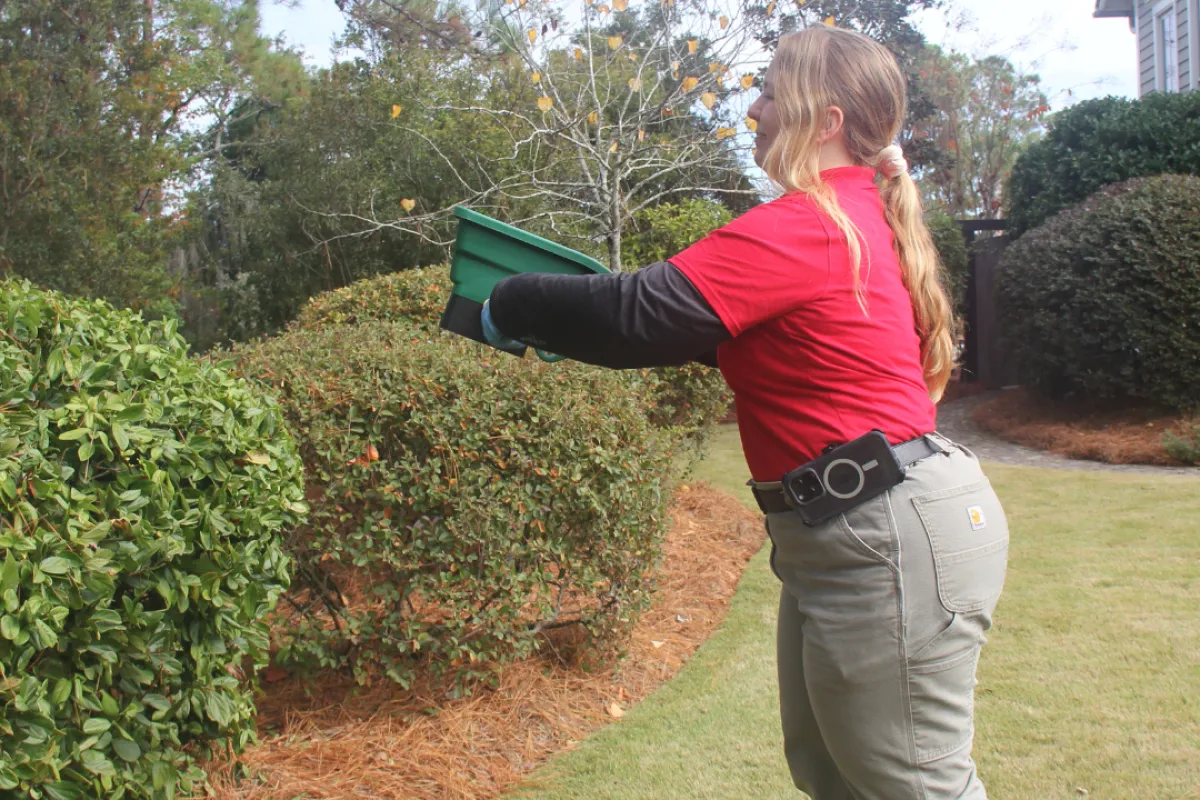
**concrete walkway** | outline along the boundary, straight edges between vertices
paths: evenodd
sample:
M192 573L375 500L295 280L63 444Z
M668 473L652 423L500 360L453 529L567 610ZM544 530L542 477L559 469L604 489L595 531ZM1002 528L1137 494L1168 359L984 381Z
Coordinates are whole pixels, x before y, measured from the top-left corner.
M979 404L995 397L999 393L988 393L947 403L939 407L938 430L947 437L961 443L978 455L981 460L1013 465L1072 470L1117 472L1148 475L1180 475L1200 478L1200 467L1174 467L1143 465L1122 465L1073 459L1007 442L979 428L971 418L971 411Z

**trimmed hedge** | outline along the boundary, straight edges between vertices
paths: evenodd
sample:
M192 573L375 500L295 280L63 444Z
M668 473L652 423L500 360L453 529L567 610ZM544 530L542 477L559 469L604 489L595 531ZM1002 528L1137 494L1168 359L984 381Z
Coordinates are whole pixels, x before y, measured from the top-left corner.
M303 308L292 328L302 330L318 330L333 325L353 324L369 320L404 322L432 331L436 330L451 290L448 264L415 269L364 280L314 298ZM642 400L646 412L652 423L660 427L673 428L676 433L699 445L727 412L732 399L720 371L694 363L678 367L626 371L620 374L633 388L634 395ZM584 365L574 364L574 368L587 369Z
M371 320L403 322L437 328L452 287L448 265L433 266L412 269L357 281L339 289L317 295L305 303L292 327L304 330L317 330L333 325L355 324Z
M1007 190L1008 217L1015 237L1042 224L1055 214L1081 202L1105 186L1135 178L1167 174L1200 174L1200 93L1153 93L1138 101L1113 97L1083 102L1051 117L1046 137L1028 147L1014 166Z
M421 667L468 679L491 675L494 665L531 653L545 628L579 622L599 636L617 629L646 603L645 574L658 557L673 459L672 438L650 425L619 374L566 363L545 366L533 359L519 360L448 333L401 323L369 322L299 331L235 350L240 370L273 386L299 439L310 483L311 526L296 531L289 545L298 564L291 604L296 618L279 627L286 639L276 658L295 667L350 668L361 682L380 675L407 686Z
M264 665L269 636L262 619L288 584L288 562L279 532L300 523L304 510L299 459L275 406L246 382L191 359L173 323L146 323L132 313L7 281L0 283L0 313L5 333L0 348L0 505L6 522L0 540L0 786L10 796L55 798L163 798L198 788L204 774L193 765L195 751L229 746L238 751L253 738L252 671L246 681L239 670Z
M1146 403L1180 410L1200 406L1200 204L1200 178L1189 176L1161 176L1109 187L1079 207L1063 213L1009 246L997 275L1002 327L1025 380L1053 399L1073 395L1091 400Z

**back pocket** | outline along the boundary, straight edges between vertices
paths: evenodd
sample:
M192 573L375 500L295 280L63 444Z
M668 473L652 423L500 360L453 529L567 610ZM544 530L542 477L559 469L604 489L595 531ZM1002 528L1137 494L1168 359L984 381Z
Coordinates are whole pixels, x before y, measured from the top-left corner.
M952 489L938 490L912 499L925 528L933 554L940 600L949 612L966 613L990 610L1002 591L1005 576L1009 535L1007 522L1002 508L989 482L985 479Z

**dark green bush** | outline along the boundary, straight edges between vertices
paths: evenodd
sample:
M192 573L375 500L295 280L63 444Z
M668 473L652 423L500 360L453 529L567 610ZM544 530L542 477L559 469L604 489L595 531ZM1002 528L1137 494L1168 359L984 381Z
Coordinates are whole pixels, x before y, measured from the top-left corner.
M967 282L969 263L969 255L964 235L958 223L946 213L932 212L925 217L942 265L946 288L956 309L962 309Z
M1097 401L1132 401L1185 410L1200 405L1200 194L1200 177L1163 176L1133 181L1105 189L1079 207L1060 214L1009 247L999 268L998 288L1003 330L1026 381L1054 399L1070 394Z
M673 455L670 437L649 424L619 374L568 363L543 365L535 359L515 359L449 333L401 323L368 322L289 334L235 351L242 371L273 386L299 439L309 481L312 525L295 533L290 545L298 566L290 605L298 616L280 629L286 639L278 658L297 666L350 668L361 681L381 674L405 686L422 666L466 679L488 674L494 665L531 652L545 628L579 622L600 635L636 613L646 599L645 574L659 553Z
M1083 102L1051 117L1047 136L1030 146L1015 164L1006 194L1012 235L1019 236L1047 221L1051 216L1081 202L1105 186L1134 178L1168 174L1200 174L1200 93L1152 93L1140 101L1113 97Z
M264 663L269 638L262 620L289 582L280 530L298 525L304 511L299 459L277 408L250 385L214 365L193 361L172 323L149 323L97 301L72 300L8 280L0 284L0 403L0 502L5 522L0 539L0 783L6 797L81 798L171 798L178 785L193 790L203 774L191 763L197 749L244 746L253 736L252 686L238 672Z
M316 330L332 325L351 324L371 320L404 322L421 326L431 331L437 328L451 288L447 264L411 270L359 281L341 289L314 297L303 308L294 327L307 330ZM719 372L699 364L625 372L623 377L635 387L635 396L641 399L652 423L661 427L673 427L677 433L698 444L726 413L730 402L727 386Z

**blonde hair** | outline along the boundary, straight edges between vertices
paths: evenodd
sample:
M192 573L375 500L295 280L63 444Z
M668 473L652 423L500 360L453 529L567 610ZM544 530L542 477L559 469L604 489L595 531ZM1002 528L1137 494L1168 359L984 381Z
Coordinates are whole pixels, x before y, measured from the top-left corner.
M885 47L863 35L842 29L819 26L783 36L775 55L775 103L781 127L762 164L769 178L786 192L804 192L842 231L849 247L858 301L866 313L865 293L860 276L863 257L861 233L838 204L833 187L821 180L818 162L825 111L834 105L843 111L846 147L856 162L879 169L883 151L896 141L906 114L906 81L895 59ZM882 182L881 192L902 272L903 281L910 295L920 337L924 377L931 397L938 401L947 385L953 366L952 309L941 281L941 265L931 236L925 224L921 200L915 182L906 171Z

